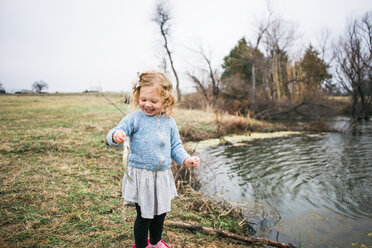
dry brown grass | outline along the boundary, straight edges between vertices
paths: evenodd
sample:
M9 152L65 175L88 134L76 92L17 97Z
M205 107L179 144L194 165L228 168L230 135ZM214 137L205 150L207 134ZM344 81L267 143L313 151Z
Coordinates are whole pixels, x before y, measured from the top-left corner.
M214 138L220 138L225 135L252 132L270 132L287 129L283 125L270 123L253 119L248 116L231 115L226 113L201 111L197 110L190 110L178 109L175 117L179 126L180 133L184 141L197 141Z

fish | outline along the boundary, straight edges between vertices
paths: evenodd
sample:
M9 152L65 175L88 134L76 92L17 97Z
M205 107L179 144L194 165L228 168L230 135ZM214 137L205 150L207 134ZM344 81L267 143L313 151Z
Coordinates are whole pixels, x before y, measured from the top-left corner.
M129 137L125 137L125 139L123 145L123 164L124 172L128 179L132 181L133 183L133 179L129 176L128 169L129 160L130 148L130 142Z

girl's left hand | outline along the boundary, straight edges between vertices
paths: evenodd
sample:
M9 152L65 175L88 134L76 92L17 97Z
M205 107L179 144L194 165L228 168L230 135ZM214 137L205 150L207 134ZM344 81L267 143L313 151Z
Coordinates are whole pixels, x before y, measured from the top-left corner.
M199 157L195 156L191 156L193 157L187 157L189 158L185 159L184 164L185 165L188 167L191 167L198 168L200 161Z

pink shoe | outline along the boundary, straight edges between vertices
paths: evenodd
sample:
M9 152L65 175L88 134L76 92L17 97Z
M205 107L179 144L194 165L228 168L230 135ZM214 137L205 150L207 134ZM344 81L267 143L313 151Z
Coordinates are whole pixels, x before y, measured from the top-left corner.
M155 248L170 248L170 246L169 246L162 240L160 241L156 244ZM150 243L150 239L148 239L148 246L145 248L153 248L153 247ZM132 248L136 248L135 243L132 247Z
M156 248L171 248L162 240L160 241L156 244Z

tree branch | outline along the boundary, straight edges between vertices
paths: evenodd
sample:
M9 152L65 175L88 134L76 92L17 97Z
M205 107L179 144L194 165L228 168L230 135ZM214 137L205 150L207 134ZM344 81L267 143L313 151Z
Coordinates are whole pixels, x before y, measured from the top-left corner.
M226 231L222 230L214 229L198 225L194 225L186 223L170 221L165 221L164 223L165 225L175 227L182 228L190 230L201 231L210 234L218 235L229 238L250 243L258 244L263 245L268 245L276 247L285 248L295 248L295 246L290 243L286 244L284 243L278 242L263 238L259 238L249 237L243 236Z

